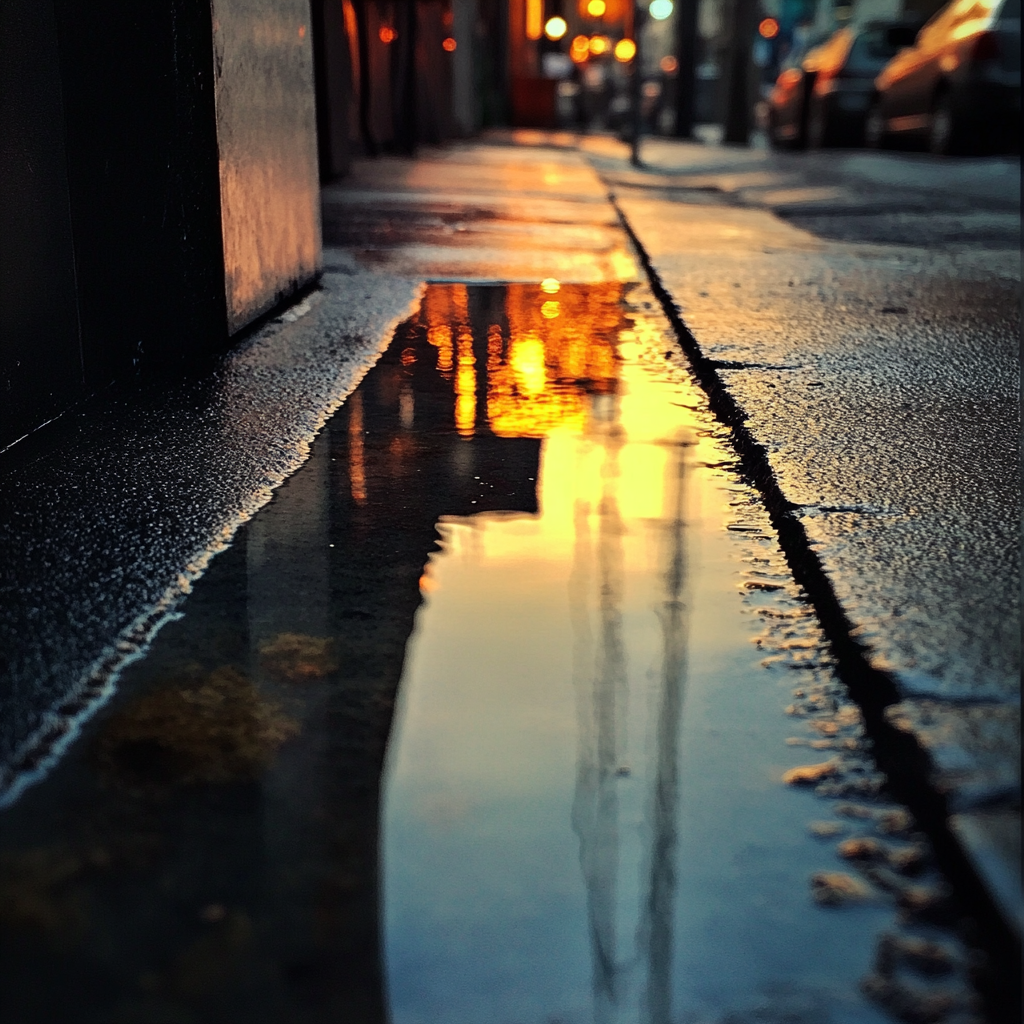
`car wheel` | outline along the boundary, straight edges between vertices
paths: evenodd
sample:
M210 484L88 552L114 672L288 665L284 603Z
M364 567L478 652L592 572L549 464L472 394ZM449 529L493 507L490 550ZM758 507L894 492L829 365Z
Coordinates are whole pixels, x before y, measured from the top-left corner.
M877 100L872 103L865 121L864 132L864 141L866 146L871 149L882 149L886 147L887 141L885 129L885 121L880 102Z
M936 98L931 111L929 123L928 146L930 152L935 155L950 155L961 152L965 149L961 126L954 112L949 94L944 92Z
M826 112L822 103L812 101L809 110L807 124L807 146L812 149L819 149L833 143L829 132Z

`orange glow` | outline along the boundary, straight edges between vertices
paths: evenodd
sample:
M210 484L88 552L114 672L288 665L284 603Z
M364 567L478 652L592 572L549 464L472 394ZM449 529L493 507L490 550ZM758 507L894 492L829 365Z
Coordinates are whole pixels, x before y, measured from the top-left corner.
M379 40L386 45L390 44L397 39L397 32L389 26L382 26L379 31Z
M538 294L537 283L508 285L505 306L508 328L491 322L486 334L486 368L482 353L475 354L470 324L466 286L428 288L418 318L429 342L438 349L438 370L454 384L455 426L461 436L470 437L475 433L483 383L486 379L486 421L492 433L504 437L544 437L554 429L584 429L595 397L615 394L619 369L615 344L621 324L620 285L612 283L577 288L563 286L553 278L545 280Z
M445 375L449 374L453 368L453 349L451 328L445 324L428 328L428 342L438 348L437 367L440 372Z
M587 14L593 18L601 18L606 14L607 6L605 0L588 0L587 7Z
M597 35L591 38L589 42L589 50L591 54L598 56L604 53L609 49L610 41L606 36Z
M487 418L492 431L500 437L542 437L555 428L581 429L588 418L589 393L613 393L616 386L617 362L612 339L622 314L617 304L620 288L614 284L591 286L585 290L561 289L558 300L546 300L537 316L535 285L509 285L505 302L510 334L506 345L496 324L488 332ZM554 317L545 314L545 307L557 306Z
M622 63L627 63L633 59L636 53L636 45L634 41L628 38L624 38L616 43L614 50L614 56L616 60Z
M525 29L526 37L531 40L539 40L543 32L543 0L526 0L526 10Z
M557 16L549 19L545 26L544 33L547 38L552 41L556 41L562 39L566 33L568 26L566 20Z
M779 34L779 22L775 19L770 17L764 19L760 22L758 30L760 35L766 39L773 39Z
M300 25L298 31L298 36L301 40L305 37L306 33L306 25Z
M588 37L580 35L573 39L570 48L570 56L573 61L580 63L584 61L588 58L590 50L590 41Z
M402 365L406 367L413 365L415 363L416 359L415 349L410 346L404 349L400 357Z
M456 427L462 437L472 437L474 433L476 413L476 376L472 334L467 330L459 335L457 348L458 364L455 383L456 399L455 413Z
M442 42L443 49L448 52L454 52L457 47L457 41L452 37L446 37Z
M675 74L678 70L678 60L673 55L664 56L659 63L660 68L665 74L670 75Z
M349 469L350 487L353 500L359 504L365 503L367 497L364 458L364 443L362 394L358 390L352 394L347 404L350 408L349 429Z

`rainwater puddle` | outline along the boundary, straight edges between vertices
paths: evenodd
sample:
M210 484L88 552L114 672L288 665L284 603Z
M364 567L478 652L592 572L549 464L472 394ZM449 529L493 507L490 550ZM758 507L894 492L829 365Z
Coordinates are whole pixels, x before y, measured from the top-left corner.
M438 286L316 441L311 457L214 562L185 605L56 771L6 813L0 839L0 1009L5 1020L514 1022L883 1021L927 1009L934 1021L968 1020L967 953L944 924L941 884L906 812L888 801L810 612L793 583L754 492L736 476L728 447L642 291L545 285Z

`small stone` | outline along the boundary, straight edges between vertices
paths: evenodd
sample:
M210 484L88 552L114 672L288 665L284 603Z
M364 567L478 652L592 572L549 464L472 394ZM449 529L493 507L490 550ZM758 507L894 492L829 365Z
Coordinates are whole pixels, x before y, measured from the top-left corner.
M812 898L819 904L825 906L840 906L847 903L864 901L871 896L871 889L862 881L846 873L834 872L818 872L812 875L810 882Z
M877 822L880 832L891 835L902 835L913 829L914 821L909 812L901 808L883 811L878 817Z
M832 760L816 764L799 766L786 771L782 777L782 781L789 785L813 785L836 774L838 770L838 764Z
M879 841L869 837L854 837L841 842L836 849L839 856L848 860L862 860L867 861L883 859L886 851L884 847Z
M862 805L850 803L843 803L838 805L834 809L834 813L840 816L857 819L870 819L874 817L874 811L869 807Z
M918 874L924 868L926 860L926 851L921 845L914 845L889 852L888 858L890 866L901 873L911 875Z

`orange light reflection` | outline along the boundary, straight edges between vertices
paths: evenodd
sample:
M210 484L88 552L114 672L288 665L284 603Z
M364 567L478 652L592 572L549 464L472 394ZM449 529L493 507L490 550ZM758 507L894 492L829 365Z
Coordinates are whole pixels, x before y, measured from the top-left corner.
M352 498L357 504L364 504L367 498L364 458L364 438L362 393L357 390L349 399L350 416L348 429L349 439L349 473Z

